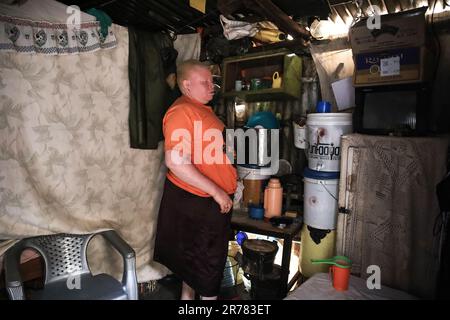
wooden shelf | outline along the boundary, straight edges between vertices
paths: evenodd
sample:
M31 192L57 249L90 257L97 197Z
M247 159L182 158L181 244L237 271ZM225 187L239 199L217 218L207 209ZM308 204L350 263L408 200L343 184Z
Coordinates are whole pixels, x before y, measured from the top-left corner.
M254 54L228 58L224 59L224 69L222 87L222 93L225 98L239 97L247 101L262 101L299 99L301 94L301 87L302 61L300 57L286 50L267 52L260 54ZM271 82L272 76L274 72L278 72L282 79L280 88L272 88L244 91L235 91L234 89L236 80L245 78L247 82L253 79L259 79Z
M279 88L273 89L275 88L269 88L267 89L263 89L247 91L232 91L224 93L224 97L228 98L233 97L238 97L246 101L261 101L282 100L289 100L298 99L298 97L292 95L284 91L283 89Z

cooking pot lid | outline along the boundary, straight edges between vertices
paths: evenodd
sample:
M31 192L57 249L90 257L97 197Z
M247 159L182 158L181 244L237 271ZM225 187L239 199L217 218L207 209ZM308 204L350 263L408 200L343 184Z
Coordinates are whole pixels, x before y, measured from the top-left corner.
M243 242L243 248L249 250L263 254L269 254L277 251L278 250L278 246L273 242L267 241L268 240L250 239L252 240L247 240Z

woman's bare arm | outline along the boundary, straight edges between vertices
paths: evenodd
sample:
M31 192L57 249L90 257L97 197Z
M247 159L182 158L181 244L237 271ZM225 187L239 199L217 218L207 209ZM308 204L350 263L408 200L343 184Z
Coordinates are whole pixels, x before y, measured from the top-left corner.
M180 179L212 196L219 205L222 213L228 212L232 206L232 201L226 192L205 176L200 172L197 169L190 161L190 156L180 157L179 151L171 150L165 151L165 158L166 166Z

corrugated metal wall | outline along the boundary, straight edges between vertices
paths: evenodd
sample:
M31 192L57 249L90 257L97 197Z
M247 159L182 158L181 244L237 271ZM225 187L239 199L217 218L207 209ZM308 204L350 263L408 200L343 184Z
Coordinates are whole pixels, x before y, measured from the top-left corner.
M352 1L344 0L329 0L331 11L330 19L339 24L343 22L349 25L351 21L365 15L366 16L370 14L373 10L373 6L376 6L381 9L381 14L395 13L397 12L409 10L425 6L432 8L434 7L436 13L443 11L446 5L446 0L356 0Z

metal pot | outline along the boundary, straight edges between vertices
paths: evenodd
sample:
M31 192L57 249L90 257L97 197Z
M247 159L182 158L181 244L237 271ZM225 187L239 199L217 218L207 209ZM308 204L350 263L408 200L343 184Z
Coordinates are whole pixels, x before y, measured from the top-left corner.
M265 276L271 273L273 269L275 257L278 250L278 246L276 242L271 242L266 240L252 239L250 240L245 240L242 244L243 256L241 265L244 271L244 274L250 275L252 277L256 277L262 281L265 277Z
M235 148L237 155L237 165L248 165L258 167L265 167L270 166L272 154L271 146L272 134L274 139L279 137L279 133L273 132L278 129L253 128L245 127L243 129L244 136L235 136Z

